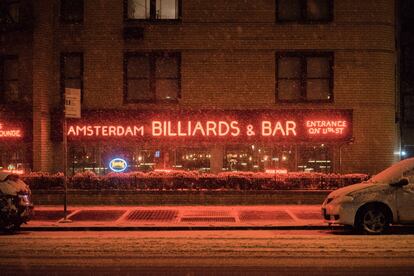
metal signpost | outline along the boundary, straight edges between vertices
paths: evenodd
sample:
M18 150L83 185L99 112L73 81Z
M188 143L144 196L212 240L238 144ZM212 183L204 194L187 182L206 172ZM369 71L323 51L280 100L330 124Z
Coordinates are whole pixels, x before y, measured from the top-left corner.
M72 221L67 218L67 118L81 118L81 100L80 89L66 88L65 91L65 103L64 107L63 130L63 150L64 148L63 157L63 161L64 184L64 219L60 222L66 223Z

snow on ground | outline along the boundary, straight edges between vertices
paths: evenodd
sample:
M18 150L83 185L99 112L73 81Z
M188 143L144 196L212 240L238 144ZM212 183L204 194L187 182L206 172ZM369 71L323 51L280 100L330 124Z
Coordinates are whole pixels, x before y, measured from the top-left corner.
M159 257L178 258L210 257L221 258L235 257L258 258L273 258L290 256L313 257L341 256L346 257L397 257L414 258L414 235L362 236L342 234L335 234L325 231L208 231L185 231L129 232L43 232L23 233L9 236L5 235L0 236L0 259L7 258L56 258L63 257L76 258L82 256L86 257L155 258Z

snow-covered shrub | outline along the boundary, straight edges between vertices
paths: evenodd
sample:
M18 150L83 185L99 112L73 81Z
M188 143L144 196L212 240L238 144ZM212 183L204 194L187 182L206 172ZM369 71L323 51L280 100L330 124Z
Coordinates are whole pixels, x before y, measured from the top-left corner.
M40 172L32 172L30 173L25 175L21 175L22 180L29 185L31 189L59 189L63 188L64 184L64 177L62 173L52 174Z
M110 173L104 176L98 176L92 172L79 173L68 179L68 187L74 189L103 190L101 189L114 190L222 190L322 190L330 190L367 180L368 176L364 174L349 174L345 175L335 174L313 173L305 173L299 172L283 174L270 174L259 172L223 172L216 175L194 171L157 171L145 173L140 172L126 173ZM59 189L63 187L63 174L56 174L32 173L21 177L30 185L31 189Z

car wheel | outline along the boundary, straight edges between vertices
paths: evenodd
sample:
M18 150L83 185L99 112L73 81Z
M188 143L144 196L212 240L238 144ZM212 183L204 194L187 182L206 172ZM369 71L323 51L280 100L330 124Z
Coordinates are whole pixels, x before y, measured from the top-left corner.
M390 222L390 217L387 211L384 207L380 206L372 205L368 205L361 210L357 218L356 229L357 227L358 232L366 234L372 234L372 235L385 233L389 230Z

